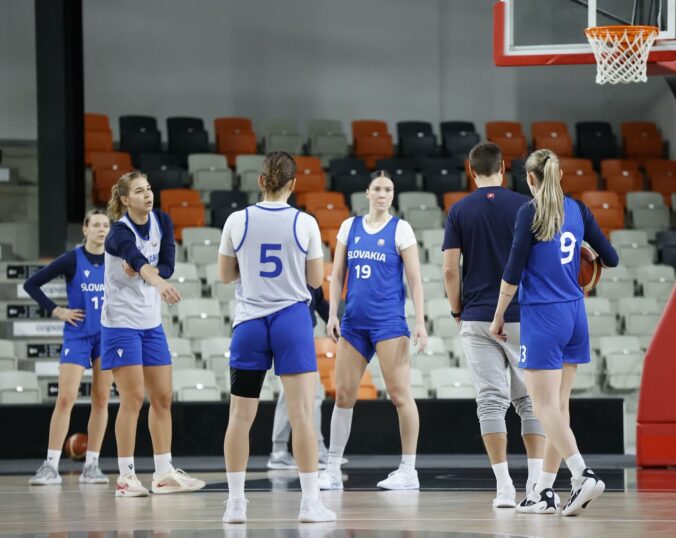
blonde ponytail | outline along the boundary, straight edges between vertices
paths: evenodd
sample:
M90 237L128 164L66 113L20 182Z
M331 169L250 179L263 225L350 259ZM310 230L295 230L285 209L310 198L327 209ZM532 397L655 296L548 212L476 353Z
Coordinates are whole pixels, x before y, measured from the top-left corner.
M550 150L542 149L534 152L528 157L525 166L527 172L533 175L539 184L534 197L535 213L531 229L538 241L550 241L559 233L563 222L564 214L563 210L564 196L561 184L561 175L558 157Z
M111 197L107 205L107 213L112 223L120 219L126 211L126 206L121 202L121 197L129 195L131 183L136 179L141 178L147 179L145 175L138 171L132 171L121 176L116 184L111 187Z

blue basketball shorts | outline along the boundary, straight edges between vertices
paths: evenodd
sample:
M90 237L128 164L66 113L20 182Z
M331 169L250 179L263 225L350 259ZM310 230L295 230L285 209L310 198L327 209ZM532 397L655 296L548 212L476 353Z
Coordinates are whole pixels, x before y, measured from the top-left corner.
M343 318L340 328L342 338L343 338L362 355L367 362L370 362L376 350L376 344L379 342L403 336L410 337L410 332L404 319L389 322L377 328L369 329L356 328L352 326Z
M563 369L563 363L580 364L591 362L589 333L584 298L573 301L560 303L525 305L520 306L521 317L520 350L519 366L528 369Z
M100 333L92 336L79 338L69 337L64 338L61 350L60 363L76 364L88 369L92 367L93 361L99 358L101 354L101 340Z
M274 360L275 375L287 375L317 371L317 365L312 322L309 308L305 302L298 302L277 312L264 317L241 322L234 327L230 351L230 367L245 370L267 370L271 368Z
M105 370L126 366L138 365L145 366L162 366L171 364L171 355L163 327L159 326L151 329L115 328L101 327L101 355L102 359L101 368Z

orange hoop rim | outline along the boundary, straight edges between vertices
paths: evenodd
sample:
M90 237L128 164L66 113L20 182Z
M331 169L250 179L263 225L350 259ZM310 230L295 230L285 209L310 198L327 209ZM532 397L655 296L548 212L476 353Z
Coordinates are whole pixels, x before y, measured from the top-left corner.
M627 37L635 37L640 34L657 35L660 31L657 26L637 25L612 25L608 26L589 27L584 30L588 38L604 39L608 36L615 37L622 37L626 32Z

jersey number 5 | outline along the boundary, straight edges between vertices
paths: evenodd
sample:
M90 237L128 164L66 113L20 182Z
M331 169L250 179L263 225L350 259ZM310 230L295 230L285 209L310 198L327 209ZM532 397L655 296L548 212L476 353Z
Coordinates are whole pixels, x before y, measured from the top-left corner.
M576 240L574 235L570 232L564 232L560 238L561 252L566 255L561 260L561 264L564 265L569 263L572 261L575 251Z
M280 257L268 254L269 251L282 251L282 244L261 244L260 263L263 264L273 264L275 268L270 271L260 271L259 276L266 278L273 278L277 277L281 274L283 267L281 258Z

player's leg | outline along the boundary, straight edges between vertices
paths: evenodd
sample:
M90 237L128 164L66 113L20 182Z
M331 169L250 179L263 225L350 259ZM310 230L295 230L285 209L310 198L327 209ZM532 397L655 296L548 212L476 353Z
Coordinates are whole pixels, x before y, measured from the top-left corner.
M45 461L29 481L29 485L57 485L63 483L58 471L61 453L68 430L71 412L78 393L81 379L85 369L83 365L61 361L59 368L58 391L56 404L51 415L47 456ZM62 358L64 352L62 348Z
M417 406L411 392L409 345L409 336L399 336L394 338L379 340L376 345L376 349L386 388L391 400L397 411L402 449L402 458L399 468L386 479L378 483L378 487L389 489L419 489L419 483L415 463L419 430L419 418Z
M362 377L367 365L365 353L372 357L373 351L367 338L362 331L350 331L346 338L346 328L342 327L342 335L337 345L335 374L336 390L336 400L332 413L331 421L328 466L320 475L319 481L321 489L343 489L342 476L340 468L343 458L344 451L350 435L353 411ZM365 350L363 353L357 350L356 346Z
M489 323L481 322L463 321L461 328L461 339L476 391L477 413L482 437L496 481L496 496L493 500L493 508L507 508L516 506L516 492L509 472L507 458L507 431L505 416L510 404L510 391L506 374L507 367L505 353L500 345L488 332ZM505 324L505 331L510 330L509 324ZM512 338L514 334L508 334L508 342Z
M321 426L322 422L322 407L325 397L325 390L320 378L319 372L316 373L317 381L314 399L313 421L317 438L319 469L325 468L328 463L328 449L325 444Z
M276 405L273 421L272 440L272 450L266 466L271 469L296 469L296 464L288 450L288 444L291 432L291 426L289 420L288 409L285 391L282 385Z

